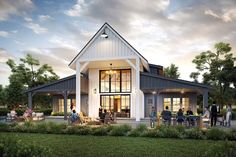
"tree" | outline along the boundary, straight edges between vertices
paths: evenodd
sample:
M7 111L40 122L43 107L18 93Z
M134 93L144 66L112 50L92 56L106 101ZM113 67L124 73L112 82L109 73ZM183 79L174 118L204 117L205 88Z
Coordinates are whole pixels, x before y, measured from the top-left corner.
M24 92L27 88L31 88L40 85L59 79L58 75L53 71L52 67L44 63L41 67L39 61L35 59L29 54L27 54L25 58L20 58L20 62L18 65L11 59L10 59L6 62L7 64L10 68L12 73L9 77L9 82L10 82L9 86L6 87L7 99L8 102L10 106L15 106L19 104L23 104L26 100L26 96L25 96ZM34 102L38 103L43 102L43 101L42 97L38 96L34 99Z
M215 52L213 52L209 50L201 53L194 58L192 62L196 65L197 72L195 72L191 73L190 77L197 81L199 76L202 75L204 85L205 84L207 84L212 86L215 88L215 92L212 92L211 94L214 100L215 100L220 104L222 108L225 103L232 101L232 93L228 92L234 90L236 86L236 68L234 67L234 63L236 59L233 55L234 54L230 52L231 50L230 44L221 42L215 44ZM234 86L233 88L231 87Z
M180 74L178 71L178 67L174 64L171 64L169 67L165 68L164 69L164 74L166 77L175 78L175 79L179 78Z
M0 106L5 106L6 104L6 92L5 88L1 85L0 86Z

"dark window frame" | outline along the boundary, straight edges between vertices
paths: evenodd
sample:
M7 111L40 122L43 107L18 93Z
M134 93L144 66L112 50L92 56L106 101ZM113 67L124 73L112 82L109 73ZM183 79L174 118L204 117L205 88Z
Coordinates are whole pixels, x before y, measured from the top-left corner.
M132 70L130 69L115 69L113 70L119 71L120 75L120 80L119 82L120 86L120 90L117 92L118 91L112 92L111 89L111 75L109 75L109 91L107 92L102 92L101 89L101 72L106 71L108 70L99 70L99 93L130 93L132 92ZM122 89L122 71L126 71L124 70L129 70L130 72L130 91L127 91L123 92Z
M120 110L122 113L122 96L129 96L129 116L130 118L131 110L131 94L102 94L104 95L100 95L100 107L102 107L102 97L105 96L109 96L109 106L111 109L111 97L118 96L116 95L120 96L121 101L119 102L121 103L120 106ZM114 105L113 108L114 110ZM119 111L118 113L120 113Z

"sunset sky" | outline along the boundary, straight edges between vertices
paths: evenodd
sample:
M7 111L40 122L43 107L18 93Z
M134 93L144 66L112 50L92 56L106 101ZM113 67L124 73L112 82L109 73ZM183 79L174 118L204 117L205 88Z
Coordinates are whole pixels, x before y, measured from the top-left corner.
M161 65L165 67L173 63L177 65L181 74L180 79L192 80L189 77L191 72L195 71L195 67L192 63L193 58L199 53L213 48L214 44L221 41L230 43L233 48L232 52L236 55L236 0L119 0L57 0L0 0L0 84L7 85L10 72L9 68L5 62L10 58L17 61L28 53L41 62L39 63L46 63L52 66L56 73L62 78L76 73L68 67L69 63L81 49L106 21L135 48L151 63Z

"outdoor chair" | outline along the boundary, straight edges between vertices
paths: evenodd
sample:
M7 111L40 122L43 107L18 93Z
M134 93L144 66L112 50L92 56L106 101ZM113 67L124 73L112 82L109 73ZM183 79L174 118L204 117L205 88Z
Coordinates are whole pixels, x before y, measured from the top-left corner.
M12 121L16 120L17 114L15 111L10 111L10 113L7 113L6 121Z
M221 126L224 126L225 124L225 120L223 116L221 117L217 117L217 122L219 122Z
M37 113L33 112L32 115L32 120L35 121L40 121L45 119L44 113Z
M84 115L83 112L80 112L79 116L82 123L87 123L91 121L91 118L87 116Z

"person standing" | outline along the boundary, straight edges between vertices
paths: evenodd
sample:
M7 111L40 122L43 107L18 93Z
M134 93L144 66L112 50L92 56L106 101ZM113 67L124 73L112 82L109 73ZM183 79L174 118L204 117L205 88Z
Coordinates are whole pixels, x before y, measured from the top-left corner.
M227 105L226 114L226 127L231 127L232 111L232 109L231 104L229 104Z
M152 107L152 110L150 114L150 124L151 128L154 128L154 124L156 120L157 115L154 107Z
M214 126L216 126L217 116L217 108L216 103L214 100L213 103L211 107L211 127Z

